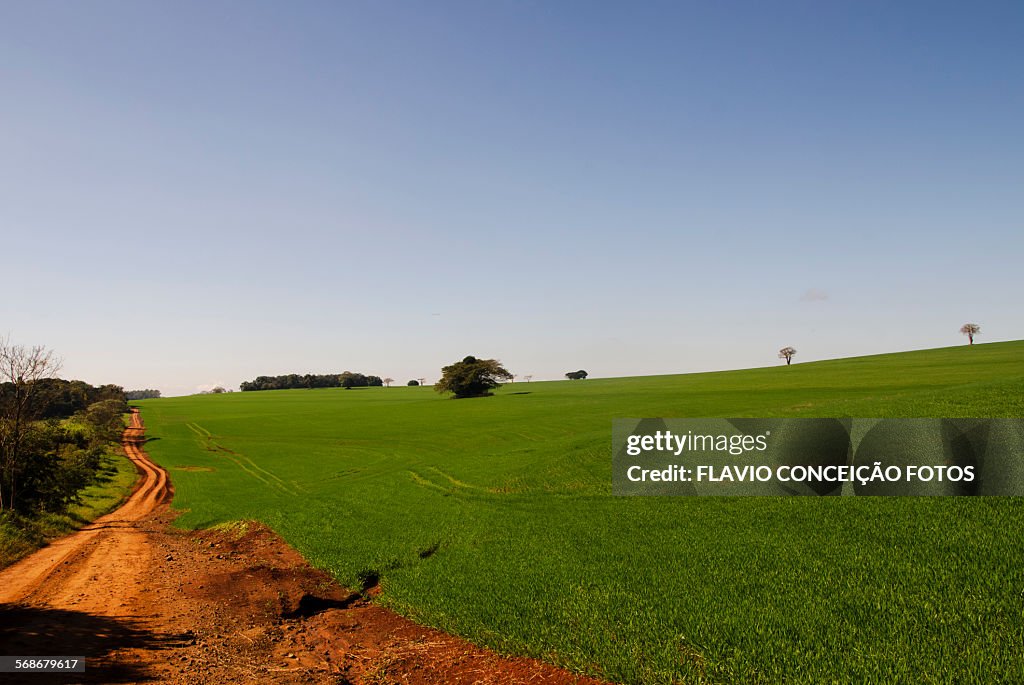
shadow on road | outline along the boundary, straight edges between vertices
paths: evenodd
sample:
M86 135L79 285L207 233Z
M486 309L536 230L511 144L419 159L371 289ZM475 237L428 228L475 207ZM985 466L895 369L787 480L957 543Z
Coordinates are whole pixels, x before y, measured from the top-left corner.
M189 635L157 634L139 627L137 622L130 618L113 618L66 610L16 605L0 605L0 655L17 656L86 656L86 672L75 674L3 674L0 678L5 683L119 683L152 681L160 678L144 664L131 659L114 661L111 654L118 649L164 650L187 646L192 641ZM162 660L150 657L144 660L158 663Z

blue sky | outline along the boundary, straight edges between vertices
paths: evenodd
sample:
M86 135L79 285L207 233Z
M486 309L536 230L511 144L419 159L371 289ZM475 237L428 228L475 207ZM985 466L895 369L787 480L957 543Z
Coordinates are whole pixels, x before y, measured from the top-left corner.
M19 343L48 345L65 358L64 376L181 394L214 384L234 385L260 374L352 371L435 380L441 366L469 354L500 358L514 373L549 379L581 367L600 377L774 365L779 347L796 346L796 361L959 344L961 323L978 321L984 341L1024 338L1022 255L1024 251L1024 58L1024 3L456 2L133 2L7 2L0 11L0 257L9 295L0 298L0 331Z

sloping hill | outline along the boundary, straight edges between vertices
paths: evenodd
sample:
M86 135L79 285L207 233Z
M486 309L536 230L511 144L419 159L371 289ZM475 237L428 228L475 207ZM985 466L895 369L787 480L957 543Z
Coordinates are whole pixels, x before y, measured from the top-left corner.
M1017 540L1024 512L1014 499L663 499L615 498L610 495L610 420L630 416L1024 416L1024 342L1017 341L716 373L506 385L492 398L451 401L426 388L294 390L138 401L152 438L146 449L172 474L183 526L203 526L243 517L266 521L312 561L350 585L380 582L380 601L415 619L490 646L627 682L664 683L674 679L713 682L997 681L1020 678L1019 646L1024 638L1024 555Z

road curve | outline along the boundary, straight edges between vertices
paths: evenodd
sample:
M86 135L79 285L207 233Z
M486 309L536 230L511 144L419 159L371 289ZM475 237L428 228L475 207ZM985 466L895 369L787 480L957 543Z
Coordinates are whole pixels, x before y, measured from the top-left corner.
M137 409L132 408L129 426L123 432L122 443L126 454L140 472L140 479L133 492L120 508L101 517L74 533L56 541L0 572L0 603L18 603L108 613L121 604L125 594L134 594L126 584L132 571L142 569L150 562L153 551L147 543L145 533L139 526L141 521L162 504L170 501L173 491L166 471L152 462L142 449L144 441L144 426Z

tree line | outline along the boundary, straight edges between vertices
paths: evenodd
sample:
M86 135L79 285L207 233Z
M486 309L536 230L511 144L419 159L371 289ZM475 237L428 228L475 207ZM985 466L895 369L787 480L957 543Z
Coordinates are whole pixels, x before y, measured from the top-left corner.
M240 384L241 391L252 391L309 388L326 388L379 387L384 385L384 380L378 376L346 371L339 374L290 374L275 376L259 376L252 381L247 381Z
M124 426L123 415L127 409L123 388L115 385L93 386L82 381L68 381L55 377L61 366L60 361L46 348L11 345L7 339L0 339L0 488L0 516L17 515L33 516L46 512L63 512L76 501L81 490L96 480L102 456L112 443L118 443Z
M6 412L22 399L27 403L27 410L39 419L65 418L85 410L92 404L111 399L124 402L127 398L121 386L113 385L93 386L81 380L66 380L58 378L42 378L33 382L31 390L24 399L19 397L19 393L30 389L26 387L19 388L16 378L12 381L9 373L3 373L3 380L0 384L0 413Z
M133 390L125 391L125 399L129 401L147 399L161 398L161 391L156 389L144 389L142 390Z

